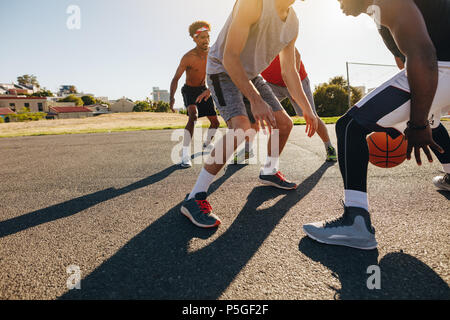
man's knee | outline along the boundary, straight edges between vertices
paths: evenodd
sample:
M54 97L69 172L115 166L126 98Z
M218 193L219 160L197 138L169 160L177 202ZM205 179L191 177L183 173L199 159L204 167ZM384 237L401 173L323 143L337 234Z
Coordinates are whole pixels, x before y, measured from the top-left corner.
M198 119L198 114L196 106L190 106L189 105L188 110L189 121L194 122L196 122Z
M211 124L210 126L211 128L215 129L219 128L220 124L219 120L217 118L214 118L210 119Z
M352 118L347 114L346 114L337 121L336 124L335 128L337 136L339 136L344 132L348 125L348 124Z
M277 128L279 129L281 134L289 134L293 128L293 122L291 118L287 115L283 113L283 116L281 116L277 117Z

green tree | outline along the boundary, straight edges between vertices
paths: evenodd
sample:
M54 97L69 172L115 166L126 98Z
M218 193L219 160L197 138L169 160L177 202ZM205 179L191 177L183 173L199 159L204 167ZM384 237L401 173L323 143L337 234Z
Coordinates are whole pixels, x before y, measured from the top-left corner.
M136 103L133 109L133 112L149 112L151 111L151 107L149 102L147 101L136 101Z
M18 111L17 114L21 114L30 113L31 111L29 107L24 107Z
M52 97L54 96L52 92L49 90L41 90L38 92L34 93L29 96L33 97Z
M348 89L347 82L341 75L333 78L327 83L321 84L315 88L314 99L318 115L323 117L340 116L344 114L348 109ZM354 87L350 87L350 92L351 104L353 105L361 99L362 95L361 91Z
M19 85L27 85L25 86L36 85L34 86L40 87L38 80L37 82L37 78L35 75L31 75L25 74L26 75L19 76L17 77L17 81Z
M82 99L85 106L89 105L93 105L97 103L97 101L94 97L87 95L83 96L80 98Z
M172 112L170 108L170 104L162 101L152 102L152 111L155 112L166 112L164 113Z
M74 103L78 106L83 106L84 104L83 100L80 98L73 95L70 95L66 97L58 100L58 102L76 102Z
M288 115L292 117L293 116L297 115L294 108L293 107L291 102L290 99L284 99L281 103L281 104L288 114Z

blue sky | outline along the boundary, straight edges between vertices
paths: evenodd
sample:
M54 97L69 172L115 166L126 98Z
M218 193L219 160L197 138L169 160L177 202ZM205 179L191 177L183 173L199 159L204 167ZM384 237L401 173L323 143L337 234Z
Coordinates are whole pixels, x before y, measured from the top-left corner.
M115 99L126 96L134 100L147 98L155 85L167 90L182 55L194 46L186 28L195 20L208 20L213 26L211 37L213 43L232 9L235 0L68 0L16 0L12 1L0 1L0 27L6 35L0 53L0 82L12 82L21 74L35 74L41 85L55 91L61 84L74 84L81 91ZM300 20L300 34L297 43L313 85L323 82L336 75L345 75L345 61L393 64L393 58L384 46L373 22L367 16L346 17L340 12L338 0L308 0L304 2L298 1L293 6ZM354 67L351 74L353 85L365 84L370 87L396 70L392 68L380 69ZM78 5L81 11L81 30L69 30L65 24L70 15L65 12L70 5ZM181 96L178 91L176 108L182 106Z

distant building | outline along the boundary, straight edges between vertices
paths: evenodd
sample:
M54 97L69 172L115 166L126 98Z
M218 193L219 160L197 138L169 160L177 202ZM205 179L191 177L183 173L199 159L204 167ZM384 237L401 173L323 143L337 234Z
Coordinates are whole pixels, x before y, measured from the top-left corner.
M15 112L14 112L9 108L0 108L0 118L4 119L6 123L10 121L6 116L11 114L15 114Z
M57 91L57 96L62 98L69 95L74 94L76 94L76 87L73 85L61 85L59 88L58 93Z
M123 99L120 99L111 104L110 109L110 111L114 113L125 112L133 112L133 109L135 105L133 101L129 99L125 98L121 98Z
M24 108L29 108L31 112L47 112L49 107L48 100L44 97L23 97L17 96L5 95L0 97L0 108L8 108L15 112L21 111Z
M162 101L168 103L170 102L170 95L168 91L166 90L160 90L159 87L153 87L153 93L152 91L153 101Z
M49 111L48 116L60 119L77 118L93 117L93 112L89 109L85 107L57 107L51 106Z
M6 95L4 94L11 95L30 95L39 91L40 87L33 85L22 85L11 83L12 84L4 83L0 83L0 95Z
M84 106L89 109L93 112L94 115L106 114L110 113L108 105L100 104L93 104L95 105L92 105Z
M64 107L71 107L76 106L74 102L56 102L52 100L45 97L31 97L8 95L0 96L0 108L10 108L12 111L17 112L21 111L24 108L29 108L31 112L44 112L48 113L51 106Z

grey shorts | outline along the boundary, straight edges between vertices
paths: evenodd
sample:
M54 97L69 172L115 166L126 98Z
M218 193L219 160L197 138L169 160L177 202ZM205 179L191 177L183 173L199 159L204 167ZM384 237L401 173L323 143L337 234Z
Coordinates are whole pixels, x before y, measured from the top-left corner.
M288 87L284 87L268 83L273 92L280 102L287 98L289 98L290 101L295 110L295 111L299 116L303 116L303 112L299 105L296 103L290 94L287 88ZM315 107L314 100L308 77L302 81L302 83L303 89L315 115L317 116L316 108Z
M234 117L239 116L247 116L253 124L255 121L251 112L250 104L249 102L235 85L227 73L221 73L219 74L207 75L207 83L215 103L223 119L227 122ZM279 101L267 83L263 79L260 75L254 79L251 80L265 102L271 107L274 112L283 110L283 108Z

